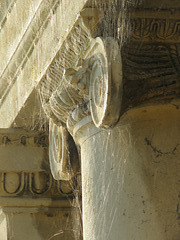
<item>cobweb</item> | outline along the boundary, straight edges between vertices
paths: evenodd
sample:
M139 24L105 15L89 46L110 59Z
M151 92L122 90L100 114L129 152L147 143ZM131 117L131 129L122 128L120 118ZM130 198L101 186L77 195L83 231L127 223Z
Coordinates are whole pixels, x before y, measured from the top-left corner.
M110 36L118 40L120 48L123 47L123 44L128 41L131 31L129 8L133 8L141 3L141 1L131 0L113 0L109 1L97 0L93 0L91 4L92 7L97 7L103 9L104 13L104 17L99 25L96 35L105 38ZM71 186L73 193L73 197L66 196L73 208L77 210L74 216L70 221L69 217L64 224L67 227L59 228L58 232L48 238L49 239L66 239L66 233L70 231L72 234L74 240L79 240L83 238L82 215L82 200L81 177L79 174L71 181L66 184ZM116 151L112 148L111 152L108 150L111 143L111 130L108 131L108 137L104 139L100 138L103 148L94 151L105 151L104 159L101 160L97 165L99 176L97 182L97 186L99 181L103 185L101 193L97 193L97 197L101 197L101 194L105 197L100 207L100 210L98 216L93 210L93 206L91 206L91 211L90 215L95 215L96 220L101 222L102 227L106 220L102 218L102 214L108 207L108 196L111 192L110 189L113 179L111 176L103 183L101 182L105 173L107 165L109 164L109 158L113 158ZM34 107L29 109L28 117L26 103L21 110L21 119L17 118L11 127L17 127L22 126L30 130L36 130L46 132L48 132L48 119L42 109L38 91L36 89L32 96L32 104ZM128 149L121 154L122 158L118 160L122 163L117 166L112 165L112 169L116 169L117 179L119 179L117 183L117 191L121 191L123 186L127 154ZM113 208L109 208L110 220L109 230L108 228L100 238L104 240L108 238L111 231L116 214L117 209ZM122 138L121 147L126 146L125 140ZM103 232L100 230L96 230L97 226L93 224L91 227L96 231ZM72 225L67 223L72 220ZM92 161L97 161L97 159L92 159ZM115 197L114 201L119 201ZM127 129L123 130L127 133ZM99 240L98 238L93 240Z
M110 174L109 178L105 179L105 174L110 163L112 171L115 168L117 181L114 185L114 191L122 192L126 167L126 161L128 153L127 145L131 146L131 141L129 136L123 139L123 133L121 138L119 140L121 147L121 154L117 154L117 149L110 147L112 139L111 138L111 130L107 131L108 133L107 137L100 137L99 141L101 141L102 149L95 149L95 151L104 151L105 153L103 159L97 159L92 157L91 161L92 165L97 165L99 177L92 176L97 179L96 185L102 185L101 193L97 193L97 198L104 198L98 210L98 214L93 210L94 206L89 205L88 209L89 211L89 222L91 222L91 218L96 220L92 224L88 232L96 232L99 239L108 240L113 227L113 224L116 218L117 209L113 206L116 206L115 202L119 201L118 197L114 196L114 204L109 205L109 197L112 193L112 181L114 181L113 175ZM124 43L128 41L131 34L130 15L129 9L131 8L131 13L133 8L142 2L133 0L131 1L124 0L120 1L116 0L107 1L99 0L93 0L90 7L96 7L103 9L104 17L99 25L96 35L105 38L110 36L117 40L121 49ZM55 234L48 239L57 239L54 237L65 239L67 230L73 232L74 238L75 240L79 240L83 238L83 229L82 220L83 222L82 203L81 176L77 175L70 183L74 194L73 200L69 198L72 207L76 208L76 216L73 220L72 229L67 228L65 231L61 229ZM34 124L34 128L40 128L48 131L48 119L44 119L43 112L39 117L38 122L36 116L36 123ZM109 229L104 229L107 225L106 218L105 220L102 213L108 209L109 209ZM117 164L109 159L115 159L115 155L121 155L120 164L116 165ZM126 128L121 131L128 135L128 129ZM102 229L96 229L100 226L95 223L100 221ZM88 186L86 191L94 191ZM75 188L74 181L77 183ZM92 141L95 141L96 135ZM92 154L96 156L96 152ZM90 170L91 166L87 166ZM89 204L91 204L91 200L89 200ZM99 240L92 237L95 240ZM81 154L81 149L79 153ZM99 161L99 163L95 162Z

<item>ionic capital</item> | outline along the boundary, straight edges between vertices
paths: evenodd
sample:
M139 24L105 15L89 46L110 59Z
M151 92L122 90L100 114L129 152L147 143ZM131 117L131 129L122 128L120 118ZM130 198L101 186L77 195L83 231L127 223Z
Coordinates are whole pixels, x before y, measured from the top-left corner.
M49 133L49 152L51 168L53 175L56 179L60 179L69 180L75 175L78 170L78 154L74 143L72 139L74 126L86 116L91 116L94 125L98 128L106 128L113 127L119 119L122 96L122 69L120 49L117 41L111 37L103 39L99 37L95 38L92 37L90 31L84 24L82 18L72 31L69 37L64 44L64 47L54 61L46 75L45 79L42 83L40 92L43 106L45 111L49 117L50 121ZM69 155L74 148L72 157Z

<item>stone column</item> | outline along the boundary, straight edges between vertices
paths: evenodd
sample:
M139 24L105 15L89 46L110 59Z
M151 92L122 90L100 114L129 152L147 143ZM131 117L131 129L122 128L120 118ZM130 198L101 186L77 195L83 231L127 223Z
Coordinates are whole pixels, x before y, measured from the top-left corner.
M26 239L31 240L60 239L77 239L77 235L80 238L79 226L75 226L74 222L78 220L78 209L73 206L73 188L74 190L73 182L55 181L50 173L47 150L48 150L48 139L46 133L34 131L28 131L20 129L0 129L0 207L1 211L0 216L0 239L5 240L22 240Z
M180 134L179 122L180 118L179 109L179 60L178 56L179 46L176 42L179 38L178 31L179 21L173 18L167 20L163 12L156 21L152 11L147 11L148 17L144 18L141 11L136 10L132 18L132 35L128 42L120 49L118 40L111 37L105 38L93 38L82 22L75 28L77 33L69 37L74 44L67 43L60 56L52 65L47 74L41 92L43 106L50 119L50 156L52 175L57 179L69 179L76 174L77 168L78 156L71 158L70 153L70 146L74 146L68 137L70 132L80 153L82 181L83 217L83 227L84 240L142 240L146 239L151 240L176 240L180 239L179 224L179 192L180 180L179 149ZM77 48L79 52L79 61L76 54ZM62 75L62 65L65 70Z
M90 118L84 119L76 125L74 135L81 148L82 174L83 202L83 216L84 238L89 240L102 239L113 240L124 239L129 240L133 239L137 240L146 239L150 240L155 239L161 240L168 239L178 240L180 236L179 223L179 210L180 198L179 194L180 178L179 147L180 139L180 129L179 125L180 117L179 109L172 105L158 106L159 105L138 108L127 112L121 119L117 126L110 130L100 130L95 127Z

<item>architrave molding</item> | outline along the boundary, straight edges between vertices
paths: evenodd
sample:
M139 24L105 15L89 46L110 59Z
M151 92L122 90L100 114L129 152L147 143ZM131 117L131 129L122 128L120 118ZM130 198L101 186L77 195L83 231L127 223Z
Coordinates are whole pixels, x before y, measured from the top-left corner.
M0 129L0 147L1 159L0 182L0 206L3 207L50 207L71 207L70 201L73 201L74 195L74 189L76 189L78 183L74 180L69 182L65 181L56 181L51 174L48 166L49 164L47 160L48 156L48 142L47 133L35 131L29 131L21 129ZM11 150L14 155L9 160L8 154ZM32 152L36 152L36 156L33 156ZM39 156L38 152L44 153Z

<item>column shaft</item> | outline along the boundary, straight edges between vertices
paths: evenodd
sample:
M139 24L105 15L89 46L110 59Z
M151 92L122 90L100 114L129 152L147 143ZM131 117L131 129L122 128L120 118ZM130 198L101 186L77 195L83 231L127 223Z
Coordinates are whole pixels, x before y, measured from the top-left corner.
M180 186L180 163L179 159L180 139L180 116L179 111L175 106L169 105L162 105L135 109L130 111L123 116L117 126L111 130L98 130L94 128L94 133L91 124L81 127L81 131L76 136L81 146L82 166L83 207L84 240L118 240L122 239L127 240L176 240L180 239L180 212L179 208L180 200L179 192Z

